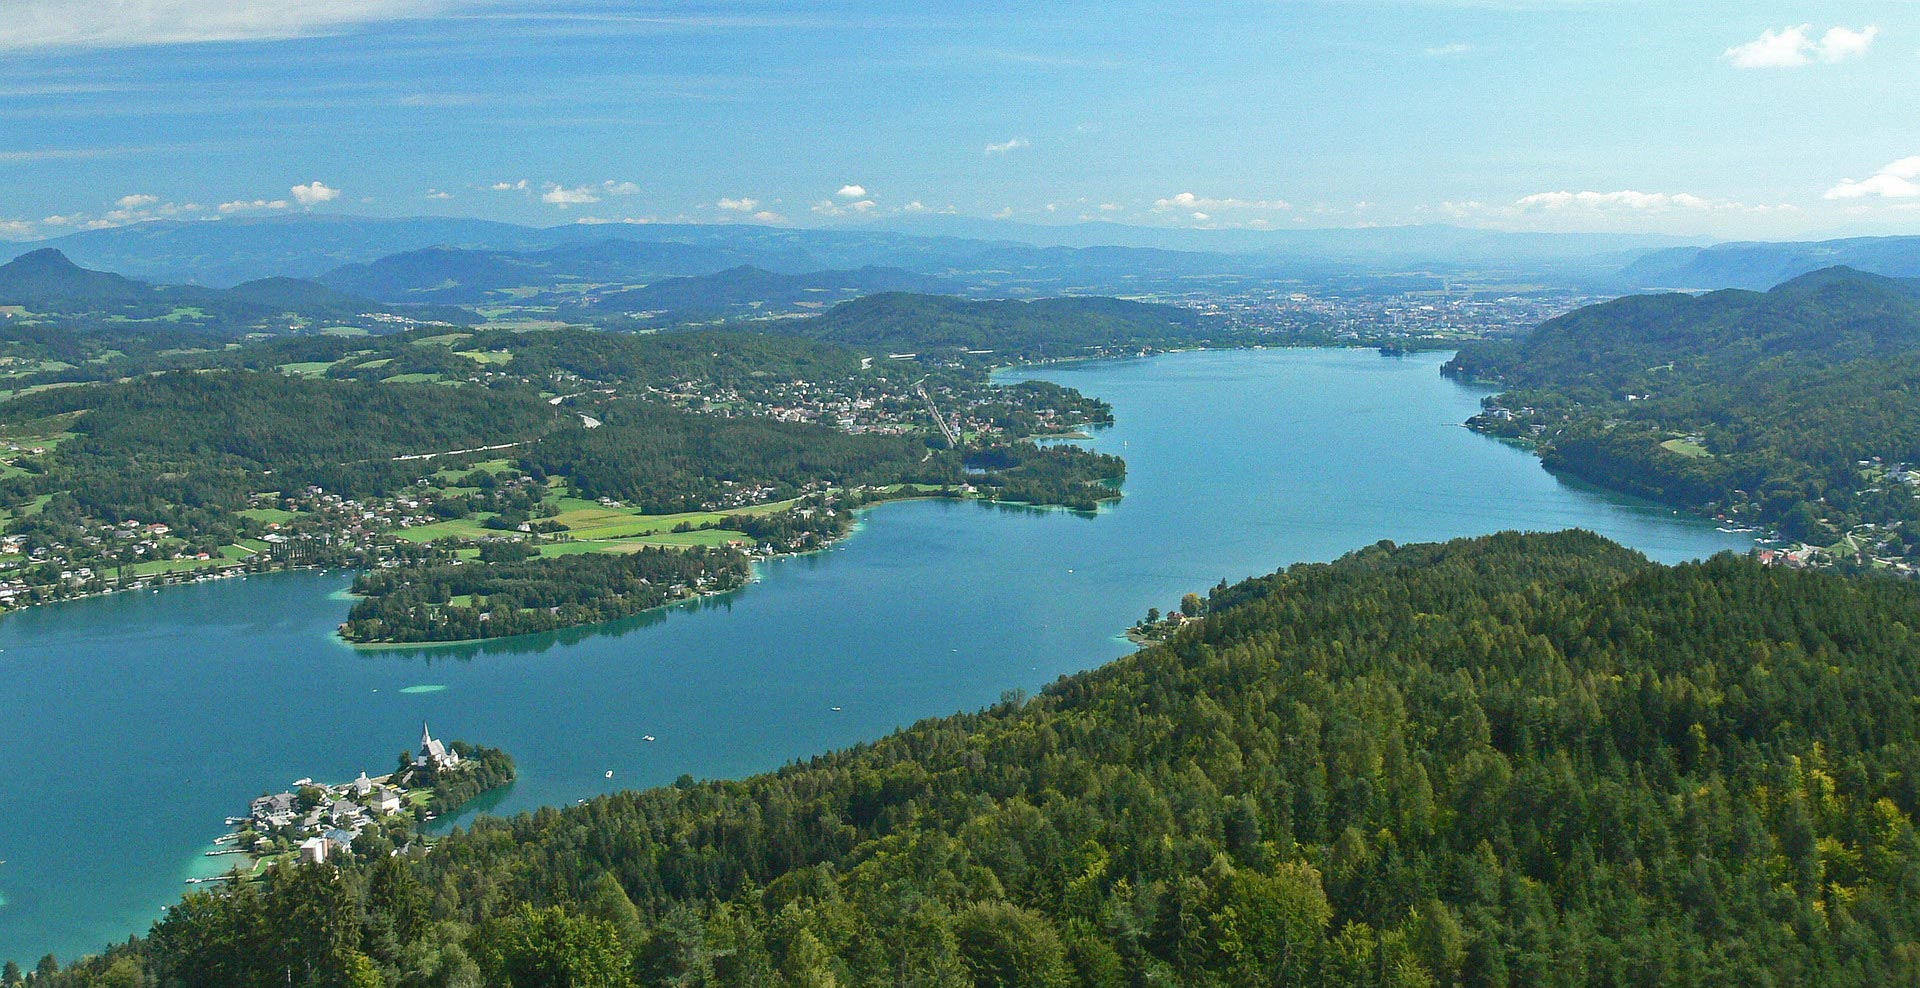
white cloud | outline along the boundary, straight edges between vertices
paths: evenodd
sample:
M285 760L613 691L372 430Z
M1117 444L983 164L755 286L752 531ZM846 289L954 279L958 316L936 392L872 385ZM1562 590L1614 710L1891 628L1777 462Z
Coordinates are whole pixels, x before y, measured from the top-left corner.
M272 200L256 199L224 202L217 207L218 213L227 214L241 212L279 210L288 208L290 204L287 200L279 199Z
M1920 195L1920 168L1920 155L1897 160L1884 167L1872 176L1862 180L1846 179L1824 193L1827 200L1858 199L1871 197L1894 198L1912 198Z
M1228 197L1224 198L1205 197L1189 192L1183 192L1170 197L1156 200L1153 209L1160 212L1177 211L1193 211L1212 212L1243 210L1275 211L1293 209L1292 204L1284 200L1251 200Z
M1030 146L1030 142L1022 137L1014 137L1006 141L987 144L984 149L985 155L1003 155L1015 150Z
M1463 56L1474 51L1474 46L1464 43L1450 43L1442 45L1426 48L1424 53L1430 57L1443 58Z
M1122 205L1113 203L1101 203L1098 208L1103 212L1111 213L1121 211L1125 208Z
M629 196L638 194L642 191L640 186L632 182L623 182L607 181L602 183L602 187L608 194L616 196Z
M493 183L489 188L494 191L523 191L529 189L530 183L526 178L515 181L501 181Z
M172 202L150 194L137 193L122 196L114 200L112 207L99 214L84 212L48 215L37 221L17 220L0 220L0 239L44 236L53 231L73 229L88 230L107 229L160 219L213 219L208 207L192 202Z
M751 218L762 223L781 223L786 222L786 217L779 213L768 210L763 210L752 214Z
M295 185L290 190L293 197L300 205L309 207L337 199L340 195L340 190L329 187L320 181L314 181L304 185Z
M1811 25L1803 24L1779 29L1768 29L1756 40L1727 49L1722 56L1741 69L1802 67L1816 61L1835 63L1866 54L1880 30L1876 25L1857 30L1835 26L1816 39Z
M842 204L827 200L822 200L811 207L812 212L823 216L834 217L858 214L869 214L877 208L877 203L871 199L862 199L857 201ZM844 188L841 194L845 194Z
M1704 197L1689 193L1649 193L1632 190L1606 192L1586 191L1554 191L1531 194L1516 200L1514 206L1521 212L1552 212L1583 211L1605 213L1701 212L1716 211L1757 213L1793 211L1794 207L1787 205L1751 205L1733 200ZM1461 204L1442 204L1444 208Z
M455 198L452 194L447 192L435 189L430 189L426 194L426 198L433 200L449 200Z
M757 210L761 204L760 200L749 197L742 197L738 198L722 198L715 203L719 209L736 212L751 213Z
M464 0L175 0L6 0L4 18L0 18L0 51L58 48L113 48L204 42L278 40L343 32L367 23L427 16L441 12Z
M867 197L867 191L864 186L856 184L847 184L840 188L836 194L839 198L850 199L861 199Z
M542 202L566 208L575 205L586 205L600 202L601 198L591 187L583 186L571 188L549 183L541 197Z

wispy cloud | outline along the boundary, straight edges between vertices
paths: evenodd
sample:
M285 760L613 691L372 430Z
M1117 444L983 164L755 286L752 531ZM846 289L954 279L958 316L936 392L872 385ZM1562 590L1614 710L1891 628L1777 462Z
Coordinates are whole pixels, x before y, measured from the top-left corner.
M1846 179L1825 192L1824 198L1831 200L1862 199L1872 197L1902 199L1920 197L1920 156L1902 158L1882 168L1872 176L1862 180Z
M540 198L542 202L564 208L597 203L606 197L619 197L639 195L643 190L638 184L628 181L607 180L595 185L566 186L555 182L545 183ZM498 191L526 190L530 184L524 180L510 183L506 182L495 183L492 188Z
M984 149L984 153L989 156L1006 154L1015 150L1030 147L1030 142L1022 137L1014 137L1006 141L987 144Z
M1465 43L1450 43L1426 48L1424 52L1428 57L1443 58L1460 57L1471 53L1475 50L1473 45Z
M221 214L226 215L249 212L283 210L288 208L290 204L286 199L255 199L253 200L237 200L220 203L217 207L217 211Z
M728 211L746 213L752 213L758 210L761 201L751 197L729 198L723 197L716 202L717 208Z
M1705 197L1689 193L1649 193L1632 190L1608 191L1553 191L1530 194L1515 201L1514 206L1522 212L1559 212L1581 210L1596 212L1633 212L1638 213L1727 211L1757 213L1791 211L1795 208L1789 205L1752 205L1728 199Z
M854 201L843 203L837 203L831 200L823 200L811 206L811 211L819 215L829 217L838 217L853 215L871 214L878 208L875 199L859 199Z
M1173 196L1156 200L1153 207L1155 211L1163 212L1176 211L1196 211L1211 212L1249 210L1270 211L1287 210L1293 208L1291 203L1280 199L1263 200L1228 197L1208 197L1189 192L1182 192Z
M1880 30L1876 25L1858 29L1835 26L1816 39L1811 25L1803 24L1774 30L1768 28L1758 39L1727 49L1721 56L1740 69L1804 67L1816 61L1835 63L1866 54Z
M0 151L0 164L23 164L50 161L85 160L134 156L157 153L172 153L190 150L204 150L207 146L173 145L125 145L117 146L82 148L48 148L40 149Z
M602 200L593 188L585 186L568 188L551 183L541 196L542 202L564 208L576 205L584 205L597 203Z
M465 4L464 0L178 0L8 0L4 18L0 18L0 51L71 48L116 48L189 43L277 40L344 32L369 23L432 16Z

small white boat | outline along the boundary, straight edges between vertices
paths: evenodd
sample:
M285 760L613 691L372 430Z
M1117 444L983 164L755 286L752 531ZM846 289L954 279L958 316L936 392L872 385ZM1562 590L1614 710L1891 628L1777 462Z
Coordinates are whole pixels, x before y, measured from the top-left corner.
M606 770L605 776L608 780L612 778L614 773L610 770Z
M646 735L642 737L644 742L653 742L657 740L655 736L651 735Z

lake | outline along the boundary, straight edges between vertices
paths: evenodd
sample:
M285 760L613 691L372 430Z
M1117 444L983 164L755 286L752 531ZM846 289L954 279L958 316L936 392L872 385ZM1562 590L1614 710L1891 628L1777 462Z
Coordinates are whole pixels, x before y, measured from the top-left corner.
M1390 358L1357 349L1195 353L1030 369L1003 376L1051 379L1113 402L1118 423L1089 443L1130 461L1124 499L1097 515L929 500L883 505L864 515L858 533L827 552L763 564L759 581L742 592L597 628L496 643L421 650L353 651L330 634L346 614L349 573L290 573L81 600L0 619L0 681L8 685L0 745L0 956L29 966L49 950L65 960L145 929L190 877L219 873L222 860L201 855L251 797L306 776L334 781L387 771L427 721L437 735L506 748L519 762L521 781L487 800L490 812L509 813L678 778L737 776L879 735L919 719L989 704L1011 687L1029 690L1132 650L1118 634L1151 607L1173 607L1182 594L1304 560L1325 560L1381 539L1423 541L1509 529L1589 528L1666 562L1751 545L1698 520L1554 479L1528 454L1463 429L1483 392L1441 378L1442 353Z

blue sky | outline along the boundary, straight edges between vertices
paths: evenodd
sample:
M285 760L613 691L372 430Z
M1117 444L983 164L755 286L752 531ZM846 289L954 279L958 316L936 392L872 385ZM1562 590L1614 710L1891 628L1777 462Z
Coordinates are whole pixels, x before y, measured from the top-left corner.
M154 217L206 218L302 211L387 215L448 214L543 224L601 220L755 221L805 226L866 223L938 211L1049 224L1094 219L1160 226L1311 227L1440 222L1509 229L1646 231L1734 238L1920 232L1920 2L1677 3L1625 0L1453 0L1084 4L671 2L500 0L0 0L0 238L25 239Z

